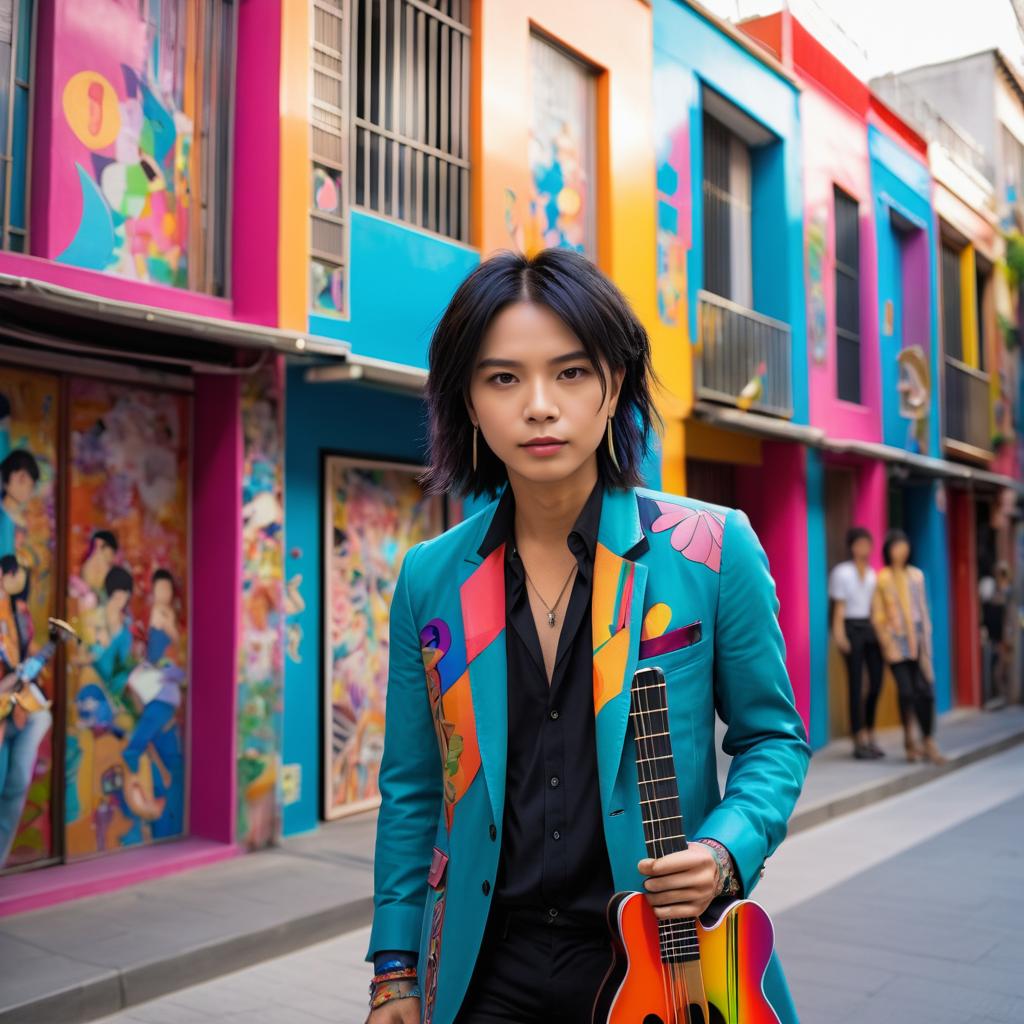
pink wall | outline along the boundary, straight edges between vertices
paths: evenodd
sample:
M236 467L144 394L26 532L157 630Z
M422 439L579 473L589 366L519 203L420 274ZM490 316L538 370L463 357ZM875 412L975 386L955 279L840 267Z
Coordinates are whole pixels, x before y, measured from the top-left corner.
M809 720L811 685L811 654L807 612L810 603L807 516L807 484L804 447L798 444L764 440L762 444L762 466L736 468L737 504L747 513L768 557L780 604L779 620L786 643L786 662L799 711L809 735Z
M863 119L808 80L800 101L804 144L805 228L808 307L808 353L811 424L825 429L831 436L876 441L881 437L880 387L878 357L877 250L873 217L867 130ZM841 401L837 396L835 328L835 252L833 187L838 187L860 202L860 321L862 354L861 405Z
M239 5L234 149L230 157L232 168L231 264L227 298L189 291L171 279L175 242L187 238L193 213L186 202L168 209L183 193L184 183L154 193L151 205L134 218L139 206L120 191L120 181L137 181L142 167L138 139L143 107L159 120L141 87L148 79L150 96L158 92L165 113L181 119L168 98L175 86L150 55L134 4L109 0L57 0L40 6L37 30L38 54L34 98L31 228L31 257L0 252L0 273L36 279L103 297L192 314L278 325L277 276L279 127L280 0ZM134 256L117 239L129 226L134 238ZM174 153L165 152L158 169L173 176ZM188 133L179 122L174 133L184 139Z

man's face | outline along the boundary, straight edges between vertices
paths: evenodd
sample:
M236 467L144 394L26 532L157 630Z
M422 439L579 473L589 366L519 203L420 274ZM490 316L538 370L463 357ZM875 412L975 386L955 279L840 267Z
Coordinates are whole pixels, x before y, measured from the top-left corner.
M95 541L94 558L102 565L105 570L109 570L113 565L115 557L115 553L112 547L102 540Z
M23 469L16 469L9 475L5 489L7 494L17 503L22 505L28 502L31 498L34 490L35 482L29 472Z
M866 561L870 558L873 546L871 539L864 537L859 537L853 544L851 549L854 560L861 561Z
M621 373L609 382L606 396L602 397L601 381L577 337L548 309L525 301L507 307L492 323L482 343L470 381L469 404L486 443L507 468L510 475L536 482L551 482L567 479L591 459L605 436L607 420L618 397ZM537 438L555 439L550 445L536 445Z
M155 604L162 605L170 605L173 598L173 590L170 581L160 577L153 585L153 600Z
M130 593L126 590L115 590L108 598L108 605L117 611L123 611L127 604L130 598Z

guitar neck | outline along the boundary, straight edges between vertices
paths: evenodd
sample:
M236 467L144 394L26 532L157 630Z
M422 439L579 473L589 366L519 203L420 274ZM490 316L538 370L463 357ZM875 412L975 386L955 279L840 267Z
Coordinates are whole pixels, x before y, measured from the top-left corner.
M630 716L634 733L639 794L646 849L649 857L656 859L687 849L679 798L678 783L671 746L666 684L663 675L659 669L641 669L633 679ZM663 962L681 962L700 959L695 920L690 918L659 921L661 954Z

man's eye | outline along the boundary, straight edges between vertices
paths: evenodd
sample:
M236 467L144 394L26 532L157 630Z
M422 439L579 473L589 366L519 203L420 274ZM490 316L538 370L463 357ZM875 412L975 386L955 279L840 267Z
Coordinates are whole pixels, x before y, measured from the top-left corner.
M577 366L578 367L569 367L562 371L562 372L566 379L573 380L579 379L587 373L586 368Z
M515 379L514 375L508 372L498 372L489 378L490 381L498 384L511 384Z

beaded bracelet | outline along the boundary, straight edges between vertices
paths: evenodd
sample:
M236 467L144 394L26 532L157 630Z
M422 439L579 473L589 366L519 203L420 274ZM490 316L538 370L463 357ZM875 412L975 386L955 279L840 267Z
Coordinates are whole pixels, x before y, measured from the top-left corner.
M421 991L418 985L414 985L406 992L401 992L398 982L385 982L375 987L371 984L371 992L370 1009L374 1010L391 1001L406 998L421 998Z

